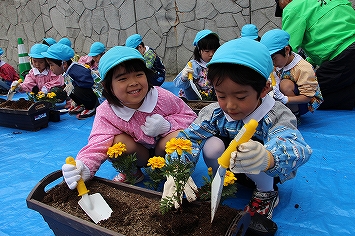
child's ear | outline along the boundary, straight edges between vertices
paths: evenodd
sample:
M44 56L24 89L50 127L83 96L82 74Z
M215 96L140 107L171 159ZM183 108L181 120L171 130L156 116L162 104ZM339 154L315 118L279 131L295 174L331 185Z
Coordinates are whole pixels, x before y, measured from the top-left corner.
M266 83L265 87L262 89L260 96L260 98L263 98L272 90L271 85L271 81L268 80Z

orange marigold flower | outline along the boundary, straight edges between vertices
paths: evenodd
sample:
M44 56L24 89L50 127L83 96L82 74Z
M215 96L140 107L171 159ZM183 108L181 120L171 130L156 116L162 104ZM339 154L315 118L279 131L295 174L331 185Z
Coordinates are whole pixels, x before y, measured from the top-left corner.
M226 173L224 180L224 184L222 185L227 186L231 184L234 184L237 179L232 172L227 170Z
M179 138L172 138L171 140L166 143L165 150L167 154L171 154L175 151L177 152L180 157L184 151L190 153L192 152L192 144L190 140Z
M148 162L147 166L151 166L152 169L158 168L159 169L165 166L165 159L163 157L157 156L155 156L153 157L149 159L148 158Z
M107 155L111 158L117 158L117 157L122 155L123 152L127 151L126 146L124 143L119 142L117 143L112 146L108 148Z
M213 173L212 172L212 170L213 172L212 167L208 167L208 174L210 177Z

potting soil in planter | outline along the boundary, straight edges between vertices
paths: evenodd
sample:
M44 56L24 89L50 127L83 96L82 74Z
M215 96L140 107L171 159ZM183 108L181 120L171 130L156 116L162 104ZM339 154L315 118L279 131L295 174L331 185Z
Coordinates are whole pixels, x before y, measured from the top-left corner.
M219 207L212 224L210 223L211 217L211 208L209 202L198 202L190 203L184 202L181 212L172 212L161 215L159 208L161 193L138 187L126 184L122 184L96 177L92 180L87 182L87 187L90 191L89 194L93 194L97 192L101 194L113 211L110 218L102 221L95 225L80 207L78 204L79 198L76 191L70 190L64 182L55 186L46 193L43 192L43 197L40 197L38 193L31 193L27 199L28 207L37 210L45 217L42 213L49 214L52 218L56 218L56 214L60 216L63 212L81 220L76 222L73 221L69 223L72 226L84 222L86 229L99 226L109 230L112 234L106 232L99 235L132 235L141 236L154 235L158 236L173 235L199 235L203 236L214 235L225 235L229 228L234 218L242 212L224 205ZM36 203L37 206L33 206L34 202L34 198L41 198L41 204ZM47 204L50 208L46 207L45 211L39 207L42 203ZM244 230L248 227L250 217L246 219ZM52 229L61 227L55 226L46 219ZM244 235L240 230L235 235ZM47 213L52 207L54 212ZM87 235L91 234L89 229Z

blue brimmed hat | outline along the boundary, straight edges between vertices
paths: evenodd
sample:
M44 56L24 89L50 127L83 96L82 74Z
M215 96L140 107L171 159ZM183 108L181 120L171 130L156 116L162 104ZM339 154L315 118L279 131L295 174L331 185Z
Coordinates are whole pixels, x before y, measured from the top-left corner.
M92 56L90 57L96 56L104 52L105 52L106 49L104 44L100 42L95 42L91 45L90 50L90 51L88 55L88 56Z
M215 33L210 30L206 29L204 30L202 30L197 33L193 42L193 46L197 46L198 42L203 38L211 34L215 35L219 40L219 36Z
M126 39L125 46L133 48L137 48L140 43L141 45L142 39L141 35L137 34L134 34L130 36Z
M50 46L58 42L55 41L57 40L55 40L52 38L43 38L44 41Z
M273 69L273 65L268 49L264 45L257 41L247 38L239 38L227 42L221 45L216 51L213 56L211 60L207 65L208 68L211 64L224 63L229 63L242 65L250 68L256 71L268 80L269 76Z
M243 26L241 30L241 37L246 37L252 39L257 39L259 37L258 34L258 30L256 26L257 25L251 24L247 24Z
M36 58L40 59L41 58L45 58L42 54L42 53L47 51L49 47L48 45L42 44L35 44L31 47L30 52L28 55L32 58Z
M43 52L42 55L46 58L54 59L63 61L67 61L74 57L74 50L70 47L64 44L62 44L56 43L49 47L46 52Z
M59 43L64 44L70 47L71 47L72 44L69 38L63 37L65 38L61 38L58 42Z
M270 56L280 50L289 45L289 42L290 36L286 31L279 29L274 29L266 32L261 38L260 42L265 45L268 49L269 51Z
M3 55L4 52L2 48L0 48L0 56Z
M125 46L115 46L106 52L101 58L99 62L99 66L98 70L99 70L100 77L104 80L109 70L110 70L117 65L123 62L134 59L138 59L143 61L145 64L145 61L141 53L137 50L133 48Z

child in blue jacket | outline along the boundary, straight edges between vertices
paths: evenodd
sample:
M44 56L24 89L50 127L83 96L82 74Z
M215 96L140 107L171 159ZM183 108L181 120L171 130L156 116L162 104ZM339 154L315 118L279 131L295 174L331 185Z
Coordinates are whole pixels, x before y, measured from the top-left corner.
M252 215L261 214L271 219L273 212L279 201L278 191L276 183L282 183L294 177L298 168L308 161L312 151L303 138L297 127L296 118L286 106L268 95L270 84L268 78L273 68L272 61L267 48L259 42L248 38L239 38L225 43L217 50L208 64L208 79L215 89L218 102L210 105L201 110L199 117L187 128L178 135L188 139L193 143L193 156L198 156L201 151L207 167L212 167L215 174L219 165L217 160L225 150L229 143L249 120L254 119L258 121L257 129L251 140L239 145L236 150L232 151L229 168L232 172L237 173L237 181L246 180L254 190L250 203L244 209Z

